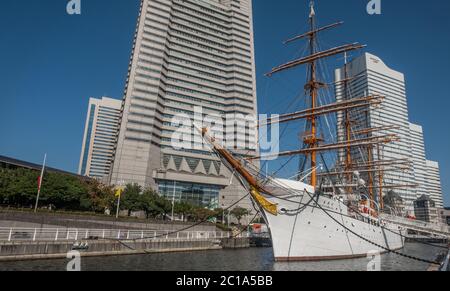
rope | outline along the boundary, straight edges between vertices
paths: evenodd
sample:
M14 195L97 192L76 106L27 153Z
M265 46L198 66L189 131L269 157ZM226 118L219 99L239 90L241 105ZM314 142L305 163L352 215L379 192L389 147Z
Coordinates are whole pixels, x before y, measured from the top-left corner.
M259 214L261 212L257 212L255 215L247 225L248 226L246 226L236 235L231 238L236 238L240 236L241 234L245 232L246 229L248 229L248 227L252 224Z
M382 227L383 229L388 231L394 234L401 236L401 237L407 239L405 238L410 239L416 242L424 245L431 246L436 248L440 248L447 249L446 247L441 246L430 243L424 242L417 239L412 238L412 239L401 234L402 233L397 233L389 229ZM359 211L350 205L345 205L340 201L338 202L342 204L345 206L349 209L356 213L360 212ZM366 194L369 196L369 191L367 187L364 186L362 187ZM342 185L343 183L342 177L338 177ZM326 169L326 170L329 175L330 172L327 166ZM323 157L322 154L320 154L322 159L323 161ZM335 187L333 183L332 182L333 188Z
M317 204L318 208L325 212L326 215L328 216L339 225L342 227L347 231L351 233L357 237L379 248L384 250L389 253L391 253L410 259L426 263L438 265L441 265L441 263L413 256L407 255L397 251L393 250L390 249L372 241L358 234L340 222L331 215L328 210L324 209L318 202ZM282 200L293 203L297 203L298 202L294 201L281 197L276 197L273 195L268 194L268 195L279 199ZM383 230L387 230L392 232L392 233L396 234L396 232L390 230L380 225L380 226ZM307 193L311 198L315 197L311 194L305 189L305 193ZM282 183L276 182L280 185ZM403 237L401 234L397 234L399 235Z
M317 206L328 216L339 225L347 231L351 233L357 237L377 247L386 251L386 252L394 254L403 257L425 263L437 265L441 265L441 263L409 255L390 249L372 241L358 234L340 222L331 215L328 210L324 209L318 202ZM397 233L385 227L380 224L380 228L384 230L390 231L391 233L396 234L403 238L406 238L401 233ZM298 203L297 202L281 197L276 197L267 193L270 196L286 201L294 203ZM277 184L282 185L280 186L292 194L292 190L285 188L280 182L272 181ZM310 197L312 201L316 195L310 194L305 188L305 191ZM299 205L303 204L306 208L308 205L300 202ZM439 247L447 249L447 248L440 246L434 246ZM338 202L343 204L339 199Z
M146 240L154 239L162 237L165 237L169 235L176 234L183 232L198 226L209 221L209 219L215 217L220 214L222 210L216 212L200 222L194 224L182 229L160 235L135 239L121 240L123 239L114 239L111 241L116 241L118 242L129 249L132 250L136 251L136 248L130 246L125 243L125 241L130 242L136 242ZM251 195L250 194L249 192L248 194L244 196L233 204L222 211L227 211L237 205L242 201Z
M410 259L426 263L437 265L441 266L441 263L434 261L432 261L413 256L407 255L402 253L388 248L378 244L358 234L347 227L336 219L326 210L318 203L317 202L317 206L323 211L333 220L338 224L349 232L361 239L369 243L390 253L391 253ZM308 191L304 191L311 197L311 195Z

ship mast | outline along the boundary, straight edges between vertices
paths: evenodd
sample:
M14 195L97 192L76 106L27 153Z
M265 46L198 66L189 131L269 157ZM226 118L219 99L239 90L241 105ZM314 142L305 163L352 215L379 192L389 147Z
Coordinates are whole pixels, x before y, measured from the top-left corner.
M378 177L379 187L378 192L379 190L379 199L380 209L382 210L384 209L383 190L383 166L380 166L379 169ZM377 153L378 159L381 159L381 152L380 145L377 145Z
M347 172L346 177L346 181L349 185L352 180L352 168L351 145L351 129L350 110L345 108L345 119L344 123L345 129L345 138L348 143L346 150L345 148L346 153L345 162L345 171ZM344 55L345 62L344 69L344 94L345 100L348 100L350 96L348 96L349 91L348 84L349 80L347 56L346 52ZM351 194L353 189L348 186L347 189L347 193Z
M311 99L311 117L307 120L310 124L311 130L311 135L304 138L304 142L308 147L312 149L316 148L318 144L316 122L317 124L317 118L315 114L314 115L317 102L318 89L320 85L316 80L316 62L314 59L310 64L310 78L309 82L306 87L309 88L310 95ZM315 18L314 1L310 1L310 14L309 18L311 34L309 36L309 41L310 55L314 55L316 53L315 44L316 40L315 23ZM311 169L310 184L316 189L317 183L317 152L313 150L310 154L311 164Z
M368 108L375 108L383 103L384 97L377 94L355 98L349 97L349 84L355 77L350 78L348 70L347 52L361 49L366 46L358 43L350 43L322 51L318 51L317 40L319 32L334 28L344 23L338 22L323 27L317 28L314 1L311 1L309 19L310 31L292 38L283 43L287 44L302 39L308 39L309 55L291 61L273 68L266 76L271 76L303 65L307 65L307 81L305 88L310 101L310 106L304 110L281 115L276 119L271 118L259 122L259 127L292 122L299 120L307 120L307 131L303 136L303 146L300 150L289 151L246 158L247 161L265 158L277 158L296 155L301 155L310 160L310 185L316 188L318 177L322 177L317 168L317 158L319 153L338 150L344 150L343 168L346 179L347 193L351 194L355 185L352 185L352 175L354 170L362 166L369 177L368 193L373 204L375 197L374 193L375 171L373 165L384 161L374 161L372 152L374 146L399 141L396 134L378 135L372 135L372 133L392 129L392 126L376 127L369 127L352 132L353 123L351 111L357 109L367 113ZM339 54L345 54L345 78L337 83L343 83L345 100L323 105L318 102L319 91L328 85L317 79L318 60L334 56ZM318 133L318 123L320 116L337 113L343 112L344 137L342 141L330 144L324 144ZM364 165L356 164L352 156L352 148L366 148L369 161ZM378 174L379 188L383 187L382 175L384 171L382 168ZM395 160L386 165L395 165ZM394 187L401 185L388 185Z
M348 44L323 51L317 51L317 36L319 32L341 25L344 22L339 22L316 29L316 17L314 1L311 1L309 19L310 31L290 39L285 44L304 38L308 38L309 44L309 55L274 68L267 76L271 76L276 73L283 71L302 65L308 65L308 79L304 90L308 92L310 100L310 108L304 111L282 116L280 120L276 121L278 123L282 123L305 118L307 121L307 132L303 138L303 149L298 152L293 152L288 154L303 153L310 161L311 174L310 175L310 185L316 188L317 184L317 153L321 150L319 146L320 142L322 141L318 135L318 120L319 116L330 113L339 111L345 108L353 108L379 102L379 97L374 97L362 98L356 101L336 103L325 106L319 106L318 101L318 95L321 88L326 87L326 85L317 79L317 63L320 59L329 57L349 51L363 48L364 46L357 43ZM265 125L269 125L275 122L269 119Z
M383 179L384 172L403 167L408 167L411 162L405 159L381 160L381 145L390 143L400 140L396 134L372 134L396 128L395 126L388 126L370 127L368 120L368 110L374 109L383 103L384 97L377 94L362 97L352 98L350 93L351 81L359 76L349 77L347 57L347 52L361 49L366 46L356 42L321 51L317 48L318 33L343 24L343 22L337 22L320 28L316 28L316 15L313 1L311 1L309 19L310 31L294 37L286 41L285 44L302 39L308 39L309 55L304 56L273 68L266 76L271 76L303 65L307 65L307 82L304 88L305 92L311 103L309 107L300 111L285 114L259 122L258 127L293 122L299 120L305 120L307 125L306 132L303 136L303 147L299 149L238 159L229 151L222 146L208 133L208 129L197 127L202 136L229 167L243 178L241 182L246 182L251 195L257 203L272 215L278 215L277 205L267 200L262 194L274 195L258 179L259 174L255 174L247 169L248 162L255 160L301 155L305 157L305 163L309 158L311 163L310 186L317 188L318 177L329 176L340 176L345 173L347 193L351 194L354 188L361 187L360 183L353 184L352 173L357 169L369 175L369 186L365 187L370 197L370 207L374 209L375 189L379 187L379 198L381 209L383 209L383 189L392 189L408 187L417 187L417 185L385 185ZM317 75L319 60L341 54L345 54L345 74L344 79L334 83L343 83L344 89L344 100L326 104L319 104L319 91L328 85L320 81ZM332 143L327 143L321 139L318 133L319 117L344 111L344 138ZM318 173L317 164L317 155L326 152L333 152L337 150L343 150L346 156L337 164L334 172ZM353 110L366 114L367 128L352 130L354 122ZM367 149L368 161L361 161L352 157L353 148ZM378 158L374 160L373 146L377 146ZM378 186L375 185L378 170Z

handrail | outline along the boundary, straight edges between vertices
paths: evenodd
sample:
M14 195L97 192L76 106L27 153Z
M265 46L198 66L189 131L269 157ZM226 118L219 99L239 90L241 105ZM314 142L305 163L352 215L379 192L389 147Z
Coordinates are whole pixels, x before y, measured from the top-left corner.
M450 227L444 224L429 223L415 220L409 220L405 218L401 217L397 217L390 215L383 214L382 219L385 220L390 221L403 226L409 227L412 229L416 228L415 229L419 231L430 233L434 233L445 234L446 236L450 236Z
M167 239L214 239L229 238L232 236L231 232L219 231L187 231L165 230L153 230L149 229L145 230L129 229L97 229L59 228L36 228L14 227L0 227L0 242L25 241L67 241L90 240L98 240L102 239L109 240L124 239L122 240ZM244 233L239 237L244 237L249 234Z

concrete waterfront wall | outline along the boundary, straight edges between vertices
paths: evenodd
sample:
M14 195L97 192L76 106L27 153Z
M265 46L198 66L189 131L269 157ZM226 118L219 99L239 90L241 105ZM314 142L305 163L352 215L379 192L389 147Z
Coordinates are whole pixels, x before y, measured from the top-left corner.
M249 238L225 238L221 240L221 246L226 249L230 249L249 248L250 246L250 242Z
M214 240L172 240L158 240L129 242L107 241L88 241L89 248L80 252L82 256L102 256L115 255L138 254L165 252L178 252L204 250L220 249L220 241ZM0 261L26 260L35 259L66 258L67 253L72 251L73 243L63 242L46 242L26 243L23 242L19 243L0 243Z
M71 228L100 229L121 229L154 230L173 231L183 229L193 224L191 223L174 223L159 221L150 221L134 219L122 218L118 220L112 217L102 216L78 215L55 213L35 213L16 211L4 210L0 210L0 221L16 222L22 226L26 227L27 222L32 226L29 227L35 227L36 224L48 226ZM188 229L191 231L216 231L216 226L213 224L207 224L207 223ZM16 225L5 225L4 227L12 227Z

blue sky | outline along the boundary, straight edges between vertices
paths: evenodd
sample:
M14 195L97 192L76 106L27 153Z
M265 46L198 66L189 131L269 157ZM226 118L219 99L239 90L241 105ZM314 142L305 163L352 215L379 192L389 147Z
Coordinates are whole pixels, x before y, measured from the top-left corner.
M88 99L105 95L117 98L122 97L139 4L139 0L82 0L82 16L70 16L65 13L66 0L19 1L15 0L2 0L0 7L0 154L40 163L46 151L49 155L49 162L51 166L71 171L77 171ZM406 74L410 120L424 126L428 159L440 161L443 189L446 194L446 204L450 206L450 167L449 163L450 133L447 127L450 123L450 95L448 90L450 59L450 1L443 0L417 1L398 0L394 1L382 0L382 16L368 16L365 7L369 0L318 0L317 13L321 24L327 24L337 20L345 20L345 25L333 31L326 32L322 38L324 47L357 41L368 45L367 51L379 56L392 68ZM290 101L299 90L305 76L294 73L269 81L263 75L272 67L297 55L302 43L286 47L281 42L291 36L306 30L307 0L254 0L255 34L259 105L260 112L272 112L276 105ZM335 59L328 64L330 70L341 64L343 60Z

